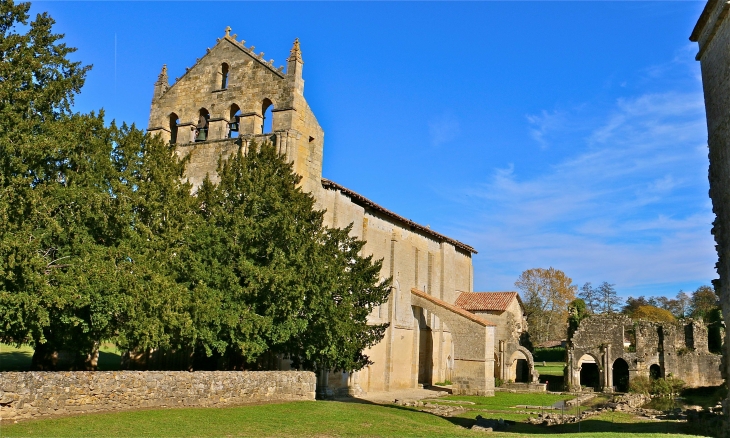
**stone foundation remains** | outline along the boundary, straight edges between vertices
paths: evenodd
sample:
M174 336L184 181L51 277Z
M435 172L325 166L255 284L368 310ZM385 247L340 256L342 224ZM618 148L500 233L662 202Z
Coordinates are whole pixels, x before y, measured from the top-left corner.
M308 372L153 372L120 371L116 372L14 372L0 373L0 418L4 421L93 412L126 410L142 408L179 407L220 407L262 402L314 400L316 381L314 373Z

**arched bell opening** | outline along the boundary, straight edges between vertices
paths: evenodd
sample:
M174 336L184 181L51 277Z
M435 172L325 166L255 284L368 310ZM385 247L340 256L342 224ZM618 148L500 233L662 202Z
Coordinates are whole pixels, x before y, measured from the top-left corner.
M178 134L179 118L176 113L171 113L169 117L170 140L170 144L177 144Z
M241 111L238 105L234 103L231 105L229 113L228 138L238 138L240 130L240 119Z
M208 138L208 134L210 114L208 110L202 107L199 111L199 115L198 122L196 125L196 136L195 141L198 142L206 141Z
M580 375L580 385L583 387L588 387L596 390L600 390L600 373L597 361L593 356L586 354L579 359Z
M629 367L627 362L623 358L619 358L614 361L612 368L612 375L614 387L617 392L628 392L629 386Z
M221 90L227 89L228 87L229 71L229 65L226 63L222 63L220 68L219 75L219 85Z
M273 132L273 114L274 106L273 102L269 99L265 98L262 103L262 114L263 118L262 123L262 133L265 134Z

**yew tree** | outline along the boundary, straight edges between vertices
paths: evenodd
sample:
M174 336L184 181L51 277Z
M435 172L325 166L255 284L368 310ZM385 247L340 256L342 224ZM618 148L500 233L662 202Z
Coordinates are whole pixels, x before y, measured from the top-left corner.
M196 347L210 354L242 358L244 366L252 367L265 353L286 355L295 359L296 364L309 369L321 368L358 369L370 362L361 351L382 339L385 325L367 325L367 314L388 297L387 283L378 281L382 262L360 254L364 243L350 236L350 229L333 229L323 226L323 211L316 210L314 198L299 187L300 177L293 172L292 166L270 143L251 144L219 163L217 184L206 178L196 195L204 223L193 233L191 250L184 261L185 269L181 274L191 291L191 312L196 330Z

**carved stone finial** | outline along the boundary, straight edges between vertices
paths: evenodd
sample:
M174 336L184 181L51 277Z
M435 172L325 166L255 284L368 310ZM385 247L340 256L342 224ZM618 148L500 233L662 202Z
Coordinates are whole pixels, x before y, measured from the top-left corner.
M225 35L226 37L230 37L230 31L232 30L230 26L227 26L225 29Z
M163 66L161 72L158 77L156 84L161 84L168 85L169 81L168 80L167 69L166 64L163 64Z
M300 43L298 39L299 38L296 38L293 44L293 46L290 52L290 57L286 60L289 61L297 61L303 63L303 62L301 54Z
M233 34L232 38L235 40L237 38L237 34Z

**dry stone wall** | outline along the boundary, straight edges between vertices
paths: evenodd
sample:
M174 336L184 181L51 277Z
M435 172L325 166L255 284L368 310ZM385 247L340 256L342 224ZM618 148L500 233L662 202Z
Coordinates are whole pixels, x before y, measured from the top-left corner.
M316 379L314 373L293 371L283 372L189 372L119 371L115 372L14 372L0 373L0 417L3 421L92 412L125 410L143 408L178 407L219 407L261 402L315 400Z

